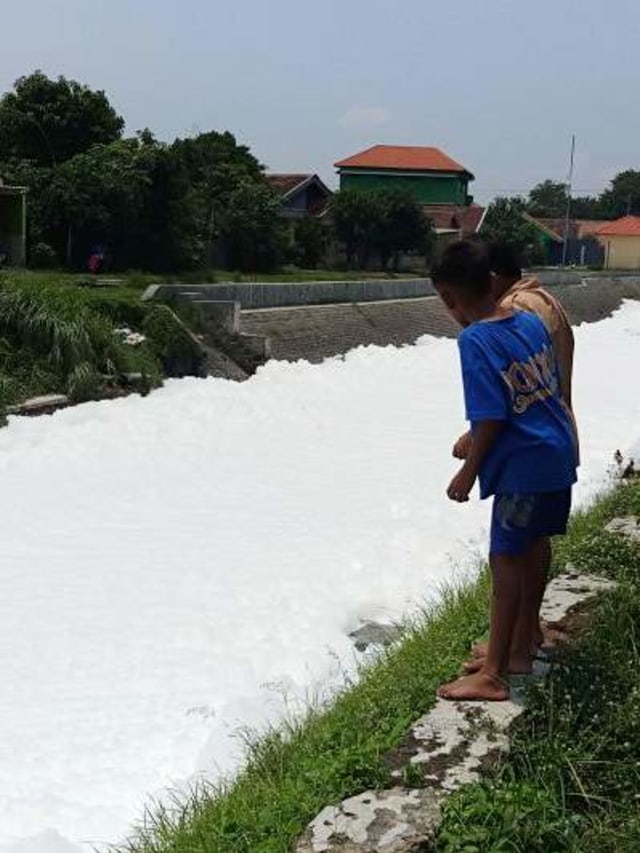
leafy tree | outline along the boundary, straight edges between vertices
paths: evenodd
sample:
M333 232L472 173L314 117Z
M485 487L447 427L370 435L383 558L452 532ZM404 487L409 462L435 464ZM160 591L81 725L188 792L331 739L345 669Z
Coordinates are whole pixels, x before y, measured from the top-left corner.
M94 91L78 82L61 77L54 81L39 70L16 81L13 91L5 94L0 101L0 160L27 160L37 165L54 166L98 144L107 144L119 139L125 122L115 111L103 91Z
M606 218L606 212L601 201L601 197L595 196L581 196L572 198L571 205L571 217L577 219L595 219Z
M89 151L75 156L50 171L48 185L43 191L44 216L54 244L69 266L78 265L89 252L91 242L107 242L114 231L125 231L134 220L141 207L143 198L149 179L137 156L137 144L134 139L101 146L96 146Z
M211 131L192 138L178 139L173 143L172 151L186 171L190 185L196 220L196 232L204 248L205 260L210 264L215 243L221 232L221 223L231 197L239 187L249 182L262 181L264 169L246 145L239 145L232 133Z
M352 266L355 260L360 268L365 268L374 246L381 219L380 200L378 193L351 189L344 189L335 194L332 204L332 212L335 235L340 242L344 244L348 265Z
M246 271L268 271L276 268L280 262L285 249L285 238L283 225L280 216L280 200L265 182L245 181L236 188L228 198L226 209L221 214L219 227L223 248L227 263L231 268Z
M600 197L601 208L607 217L615 218L630 214L640 215L640 171L629 169L616 175L611 182L610 186Z
M426 255L433 242L434 233L432 225L426 218L421 207L411 194L398 190L378 190L372 191L344 190L335 194L332 206L334 228L337 239L344 244L349 265L356 261L360 268L366 268L374 251L379 254L382 266L386 268L392 259L396 268L402 252L418 251Z
M195 218L188 176L170 146L157 142L147 130L135 138L95 147L54 167L36 167L26 161L5 165L2 171L11 182L27 186L29 207L28 220L30 255L32 262L65 262L69 267L84 268L89 252L96 243L107 247L111 262L116 268L137 267L159 271L191 268L203 254L197 239Z
M392 258L394 269L398 268L400 254L404 252L418 251L426 255L427 247L433 241L429 238L434 233L432 224L427 220L421 207L411 194L398 190L382 190L378 192L377 211L379 216L375 236L375 246L380 253L382 265L385 269Z
M306 216L296 223L294 239L299 255L298 261L305 269L314 269L324 256L327 245L327 229L316 217Z
M565 215L568 197L566 184L550 180L546 180L536 185L530 192L527 201L527 206L528 212L535 216L550 217L560 217Z
M506 242L511 244L524 255L531 254L538 241L538 235L534 226L527 222L523 216L526 211L526 203L521 197L497 197L488 207L482 228L482 237L489 241Z

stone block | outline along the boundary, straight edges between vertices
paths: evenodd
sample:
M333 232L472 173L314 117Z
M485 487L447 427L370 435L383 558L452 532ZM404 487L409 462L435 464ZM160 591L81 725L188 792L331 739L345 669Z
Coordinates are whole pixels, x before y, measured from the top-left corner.
M417 853L422 850L433 840L440 817L441 797L429 789L412 790L398 787L385 791L375 792L369 791L346 800L338 806L325 808L310 825L305 835L295 848L295 853L357 853Z
M640 518L636 516L628 516L626 517L614 518L605 528L606 531L613 534L619 535L640 543Z

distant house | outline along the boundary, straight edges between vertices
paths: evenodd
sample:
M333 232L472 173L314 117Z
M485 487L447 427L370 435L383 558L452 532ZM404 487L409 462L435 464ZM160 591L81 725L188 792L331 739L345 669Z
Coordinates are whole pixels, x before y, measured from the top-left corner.
M280 196L281 204L281 214L283 218L296 220L308 216L318 216L325 212L330 203L333 193L322 181L317 174L267 174L266 178L271 187Z
M629 215L601 226L597 232L597 237L604 245L605 258L604 262L606 269L631 269L640 270L640 216Z
M538 242L544 256L544 262L549 265L560 265L565 258L567 264L581 266L595 266L603 264L605 259L604 246L598 235L599 229L608 224L607 220L592 220L570 219L567 226L566 220L561 218L535 217L525 212L522 217L537 230ZM567 247L565 256L565 229L566 229Z
M377 145L335 163L339 175L340 189L370 190L392 188L409 192L423 207L425 213L432 221L437 233L446 236L470 236L478 231L484 216L484 208L474 203L468 191L469 183L474 180L473 174L438 148L430 147Z
M0 178L0 265L24 266L26 262L26 187L6 186Z

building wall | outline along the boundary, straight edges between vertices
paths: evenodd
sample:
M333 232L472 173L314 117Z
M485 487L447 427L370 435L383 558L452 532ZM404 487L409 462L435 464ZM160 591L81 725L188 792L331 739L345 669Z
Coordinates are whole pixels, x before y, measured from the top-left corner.
M366 191L376 189L399 189L410 192L420 203L425 204L452 203L450 204L465 205L467 198L467 180L459 176L439 177L431 175L418 175L378 174L365 173L359 174L352 172L341 172L340 177L340 189L357 189Z
M603 238L605 242L605 266L609 269L640 269L640 236L607 236Z

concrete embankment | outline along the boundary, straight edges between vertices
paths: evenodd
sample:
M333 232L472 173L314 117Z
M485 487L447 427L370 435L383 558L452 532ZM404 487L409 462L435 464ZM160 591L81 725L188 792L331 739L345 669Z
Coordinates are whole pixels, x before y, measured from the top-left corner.
M315 362L334 355L342 354L360 345L397 346L414 343L421 335L455 336L458 329L436 297L417 298L363 303L279 308L241 311L240 323L242 332L267 338L270 344L271 357L284 360L304 359ZM624 298L640 299L640 277L617 278L590 278L570 284L550 285L552 291L564 305L573 323L596 322L607 316L619 306Z

